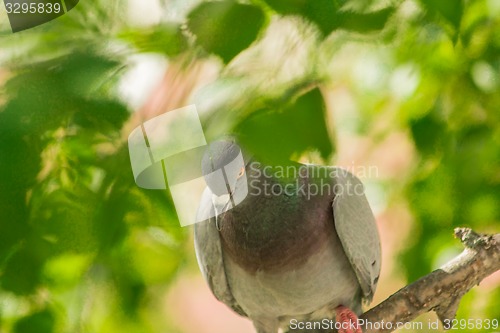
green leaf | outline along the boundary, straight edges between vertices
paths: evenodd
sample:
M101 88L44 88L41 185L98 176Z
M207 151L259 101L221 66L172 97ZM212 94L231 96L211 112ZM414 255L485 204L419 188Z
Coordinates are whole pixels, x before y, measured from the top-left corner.
M67 11L69 11L75 7L79 2L79 0L65 0L65 3Z
M43 310L45 311L38 312L25 317L16 322L14 326L14 333L49 333L53 332L54 327L55 323L55 317L53 313L48 310Z
M434 155L442 151L444 147L444 139L447 127L445 122L439 118L435 111L432 111L420 118L412 120L410 124L410 129L416 147L421 154L428 155Z
M309 1L307 0L264 0L267 4L277 12L283 14L300 14L306 8ZM334 1L327 1L330 2Z
M139 52L146 52L161 53L171 57L179 54L187 49L188 43L186 38L182 33L179 26L171 24L163 24L144 30L133 30L122 33L120 37L129 42L136 47Z
M0 189L0 264L12 252L12 248L25 236L28 230L29 211L26 202L29 189L37 182L36 178L41 165L40 152L36 143L22 136L25 131L22 120L19 113L15 113L11 111L0 111Z
M342 29L364 33L383 29L390 16L394 13L395 9L391 7L369 13L358 13L354 12L340 11L341 5L338 1L330 0L317 0L313 1L299 0L287 1L289 0L265 0L274 10L283 15L299 15L316 24L324 36L328 35L333 31L337 29Z
M75 123L84 128L95 131L101 131L104 133L117 133L117 132L128 118L130 114L127 108L121 103L117 101L104 99L86 100L80 100L74 99L81 106L80 111L76 113L74 119Z
M95 53L87 52L75 52L62 59L59 76L65 85L65 92L75 96L93 96L98 89L108 80L121 64L118 60L105 57Z
M433 13L437 13L444 18L453 25L456 30L459 29L464 11L463 0L422 0L423 3L428 10Z
M281 14L288 15L299 15L316 24L321 31L325 36L331 33L338 25L338 20L337 13L339 9L339 6L335 0L316 0L312 1L306 0L265 0L266 3L276 11Z
M261 8L256 6L244 4L239 4L232 1L213 2L203 3L190 12L188 19L188 25L189 29L196 37L197 43L201 45L207 52L215 54L221 57L226 64L253 42L254 42L265 22L265 16Z
M317 1L308 1L304 12L303 13L304 16L311 21L317 24L322 33L326 36L330 34L338 25L338 19L337 12L338 8L334 1L328 0L321 0Z
M103 91L102 87L112 76L113 71L119 66L119 62L95 54L76 52L70 55L53 60L37 64L29 68L20 69L18 75L7 82L6 87L7 94L10 98L0 115L0 130L19 131L17 135L24 133L37 137L64 124L67 126L68 118L75 112L82 111L86 115L93 113L95 118L104 118L107 122L116 121L116 127L120 127L123 122L128 116L124 107L115 102L102 101L104 96L96 93ZM88 104L84 104L91 97L101 101ZM102 108L108 108L105 112Z
M339 28L351 31L359 32L364 33L381 30L384 28L387 22L394 12L396 8L390 7L384 9L372 12L366 13L345 12L339 13L340 21Z
M35 291L40 282L40 277L42 266L41 260L36 255L25 249L23 249L12 255L8 261L0 279L2 288L18 295L27 295Z
M273 162L283 163L289 160L294 154L299 154L311 150L318 150L325 160L334 151L325 122L325 104L320 91L317 88L301 96L290 105L278 110L269 108L260 110L253 113L241 122L235 129L237 135L242 145L251 151Z

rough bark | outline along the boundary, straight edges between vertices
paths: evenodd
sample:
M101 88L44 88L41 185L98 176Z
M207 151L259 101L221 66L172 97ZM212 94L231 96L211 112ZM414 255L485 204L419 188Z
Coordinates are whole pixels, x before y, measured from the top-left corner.
M422 314L431 311L435 311L442 322L454 318L462 296L488 276L500 269L500 234L490 235L479 235L470 229L464 228L457 228L454 235L461 240L465 247L464 251L458 256L440 268L401 289L373 308L359 317L369 323L385 323L384 328L376 328L365 325L364 332L368 333L391 332L396 330L397 323L405 323L413 320Z

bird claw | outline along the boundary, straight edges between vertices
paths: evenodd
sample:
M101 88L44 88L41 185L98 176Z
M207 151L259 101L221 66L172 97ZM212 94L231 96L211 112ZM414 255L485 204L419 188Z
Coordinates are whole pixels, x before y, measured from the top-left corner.
M341 305L335 309L336 313L336 320L339 326L338 333L362 333L362 330L358 322L358 318L354 312L347 307Z

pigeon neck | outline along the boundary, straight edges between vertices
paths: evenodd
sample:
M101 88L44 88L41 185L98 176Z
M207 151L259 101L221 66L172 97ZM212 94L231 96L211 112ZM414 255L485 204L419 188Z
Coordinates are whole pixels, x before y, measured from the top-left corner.
M334 231L330 198L322 196L312 197L306 200L297 193L297 189L309 180L299 175L281 180L264 171L261 166L260 170L247 168L248 195L240 204L228 211L221 217L220 230L222 242L225 251L231 258L250 273L259 270L274 271L287 269L288 266L295 267L304 263L311 254L317 251L323 246Z

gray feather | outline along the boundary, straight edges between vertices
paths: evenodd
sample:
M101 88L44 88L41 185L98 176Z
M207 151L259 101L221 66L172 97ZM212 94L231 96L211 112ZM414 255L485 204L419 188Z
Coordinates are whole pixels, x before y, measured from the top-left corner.
M195 241L195 248L198 264L206 281L215 297L241 315L246 317L246 315L234 298L230 289L226 276L219 233L216 226L216 218L213 217L215 208L212 200L210 191L206 189L202 196L198 213L198 218L205 216L208 218L202 222L196 223L194 227Z
M364 193L364 189L363 185L359 179L345 170L337 168L337 174L336 183L338 195L334 198L333 204L333 208L336 231L346 254L355 272L356 276L363 291L363 297L368 303L372 299L377 284L381 266L381 249L379 237L374 216Z

